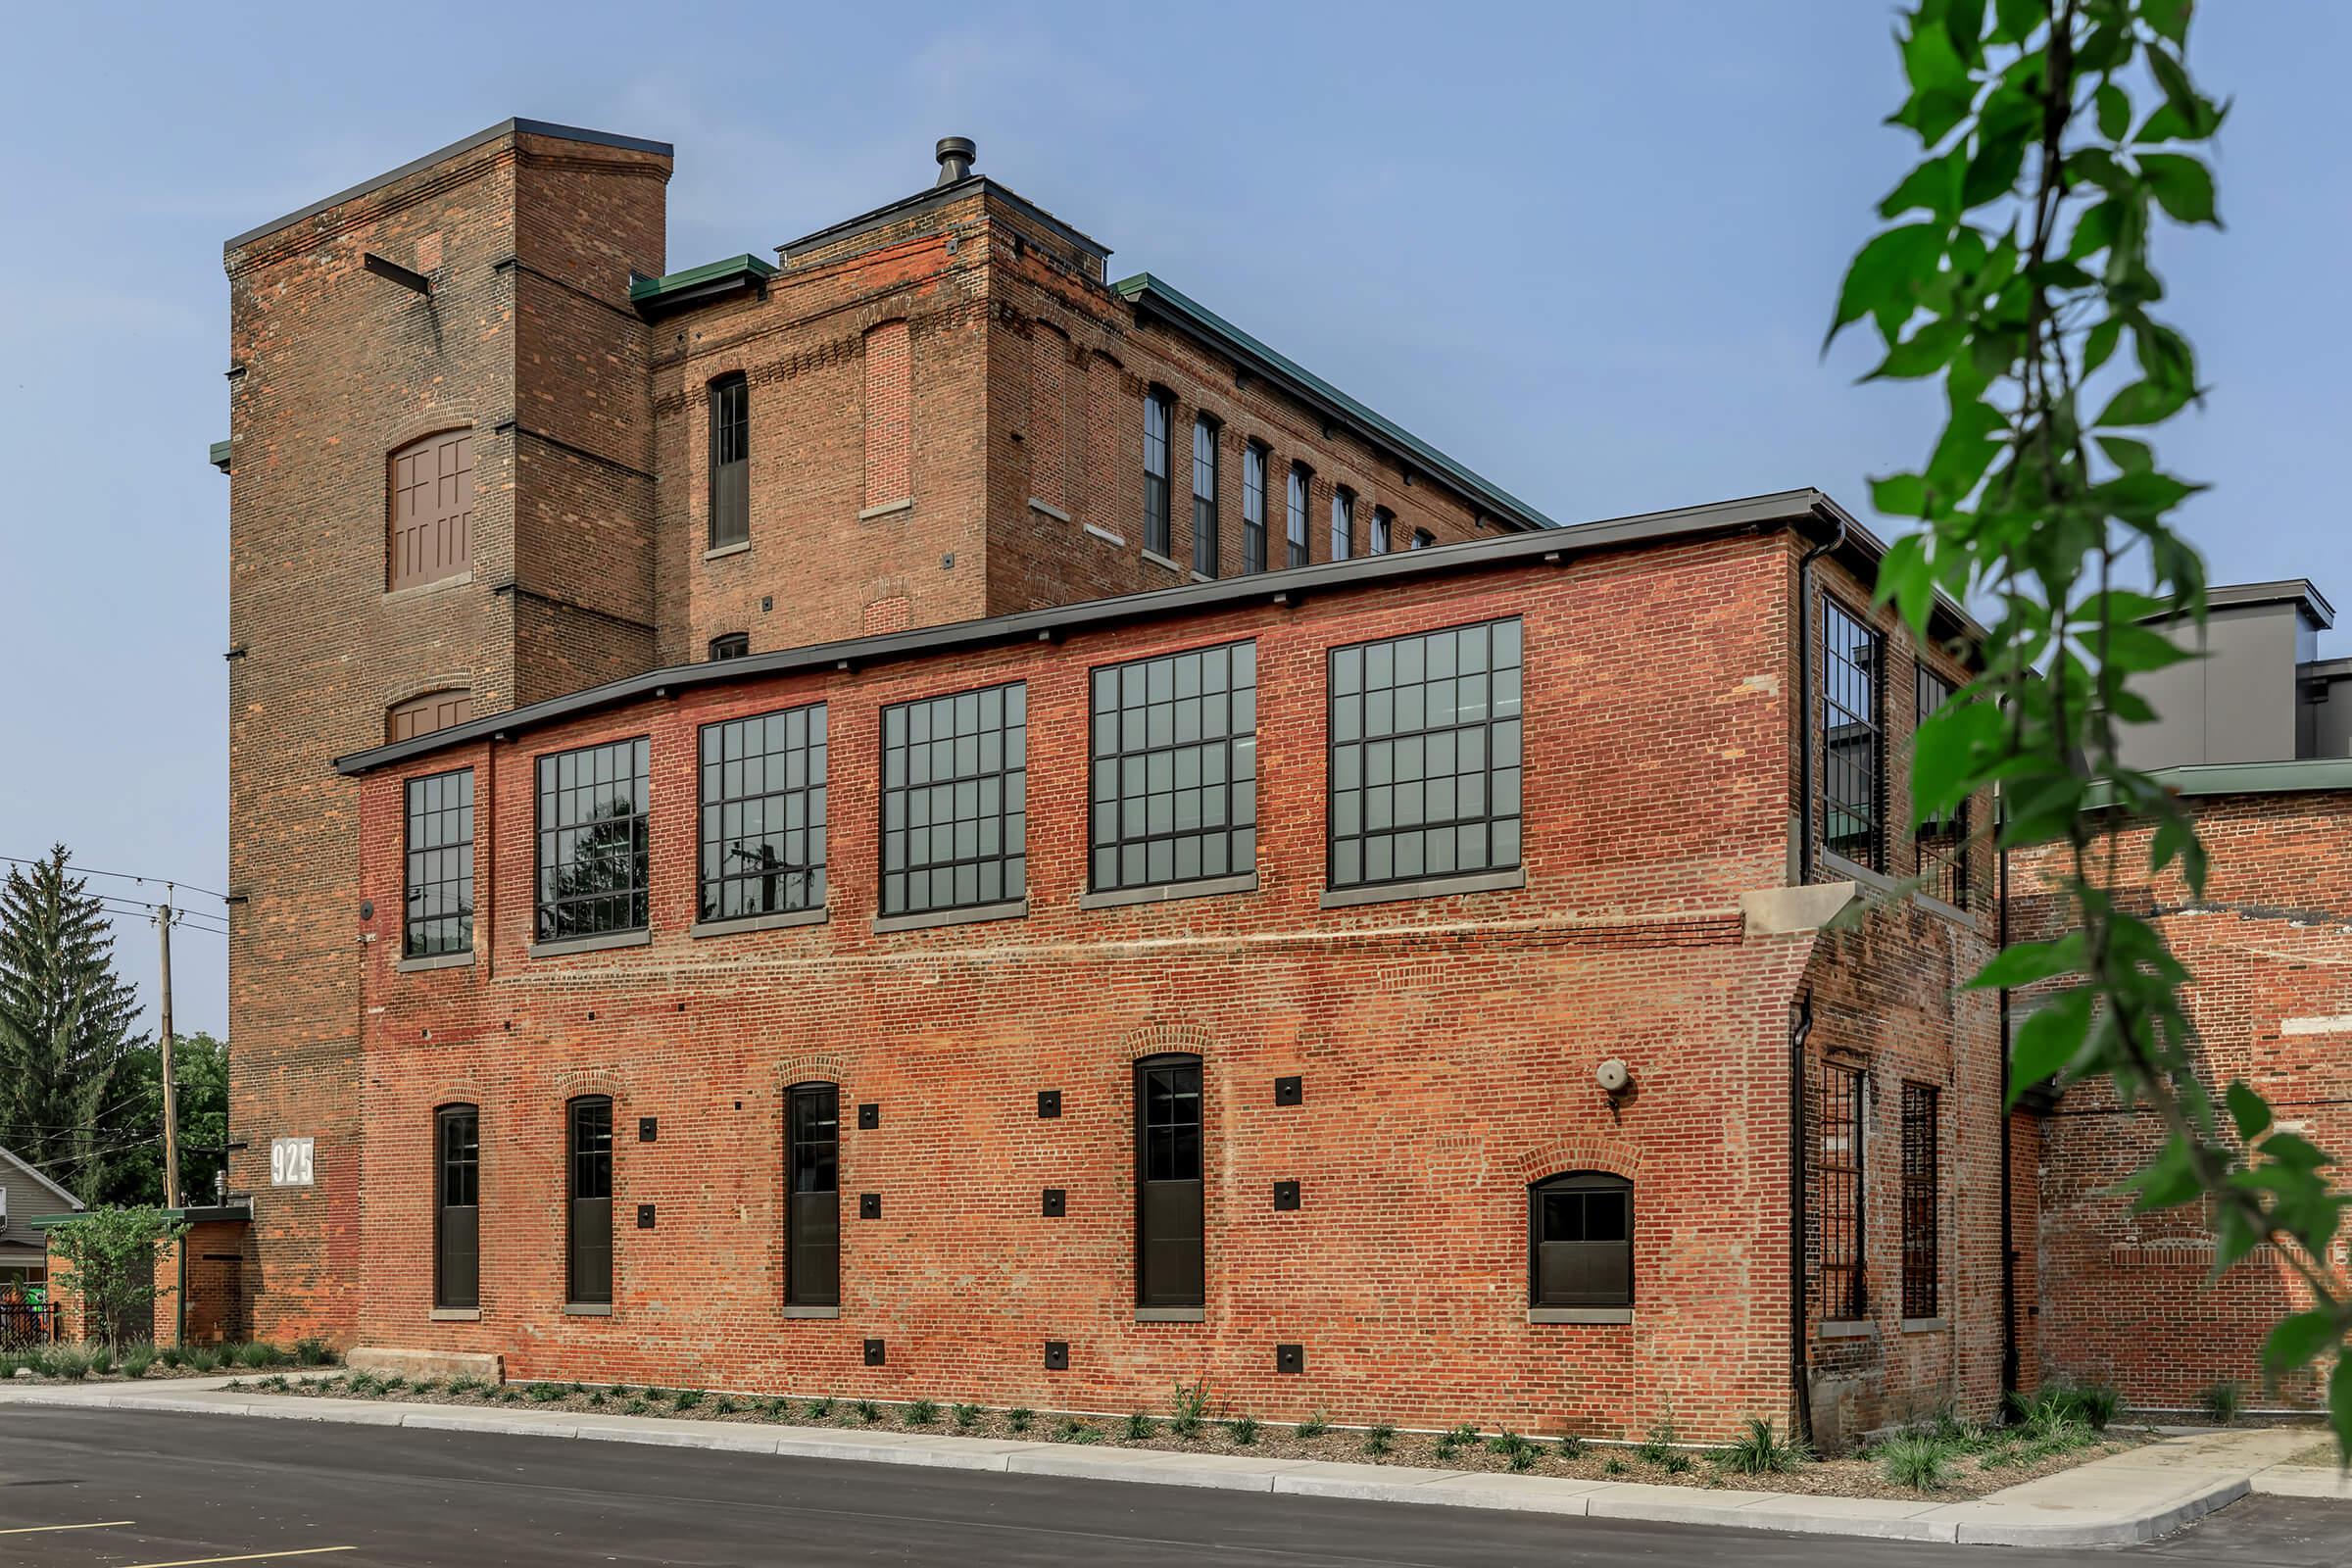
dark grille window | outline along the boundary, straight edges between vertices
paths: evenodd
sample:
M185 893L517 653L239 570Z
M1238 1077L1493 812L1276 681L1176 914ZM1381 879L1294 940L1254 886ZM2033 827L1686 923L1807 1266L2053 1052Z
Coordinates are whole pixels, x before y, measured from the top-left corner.
M403 955L410 958L469 952L472 946L474 839L472 770L468 768L409 780L406 786L405 909Z
M710 514L709 542L712 550L748 541L749 534L749 462L748 384L742 375L731 375L712 382L710 388Z
M822 907L826 898L827 708L819 705L703 726L700 732L700 919L716 920Z
M1815 1223L1823 1314L1834 1320L1859 1320L1869 1315L1864 1249L1865 1077L1860 1071L1829 1065L1820 1074L1815 1114Z
M1204 416L1198 418L1194 429L1193 499L1194 571L1212 578L1218 574L1219 561L1218 515L1218 426Z
M884 712L883 868L882 912L886 915L919 913L1017 900L1025 896L1025 686L1014 684L889 708Z
M1521 622L1509 619L1334 650L1331 656L1330 884L1346 887L1516 867L1521 857Z
M1253 442L1245 448L1243 474L1243 514L1244 571L1250 573L1263 572L1267 566L1267 509L1266 482L1269 452L1263 445Z
M1255 644L1245 642L1095 669L1092 692L1092 887L1099 891L1184 882L1250 871L1255 866Z
M1883 801L1884 756L1883 642L1878 633L1829 596L1822 596L1822 843L1827 850L1868 869L1884 871Z
M1921 822L1915 839L1916 870L1925 892L1957 907L1968 907L1970 891L1967 854L1969 833L1968 802L1964 799L1947 813ZM1916 722L1924 722L1953 697L1956 687L1923 663L1916 665Z
M787 1223L787 1304L799 1306L834 1307L839 1305L838 1087L822 1083L798 1085L788 1092L786 1167L789 1190Z
M1939 1233L1938 1090L1936 1086L1906 1082L1903 1087L1902 1115L1902 1311L1905 1318L1926 1319L1938 1315Z
M719 635L709 643L709 659L714 662L747 657L750 651L748 633L736 632Z
M1139 1061L1136 1068L1138 1187L1138 1304L1147 1307L1197 1307L1203 1304L1203 1138L1201 1062L1195 1056L1154 1056Z
M1173 415L1172 402L1163 394L1154 391L1145 399L1144 457L1144 549L1165 557L1172 548L1170 522L1170 455L1168 449L1169 428Z
M1309 563L1308 514L1309 511L1309 470L1299 465L1294 465L1289 471L1286 496L1287 506L1286 538L1288 566L1303 566Z
M1530 1305L1542 1307L1629 1307L1633 1304L1632 1184L1619 1176L1579 1172L1552 1177L1530 1188Z
M537 767L537 935L542 942L646 928L648 921L649 741L640 738L539 758Z
M588 1097L569 1102L567 1139L568 1192L566 1278L568 1302L578 1304L609 1304L612 1300L612 1107L609 1098Z
M1351 557L1353 545L1352 535L1354 497L1348 489L1341 488L1334 491L1330 514L1331 534L1330 559L1335 562L1348 560Z
M435 1219L435 1307L461 1311L478 1307L478 1113L472 1105L444 1106L436 1114Z
M1391 552L1395 520L1394 514L1384 507L1375 507L1370 524L1369 553L1377 555Z

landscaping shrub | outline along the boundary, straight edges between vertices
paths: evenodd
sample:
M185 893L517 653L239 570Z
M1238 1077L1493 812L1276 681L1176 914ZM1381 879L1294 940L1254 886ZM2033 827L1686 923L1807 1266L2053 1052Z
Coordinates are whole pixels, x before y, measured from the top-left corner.
M1606 1476L1615 1477L1627 1474L1630 1470L1622 1457L1616 1454L1611 1454L1602 1463L1602 1473Z
M2244 1391L2242 1385L2234 1381L2226 1380L2212 1385L2199 1396L2199 1404L2204 1413L2217 1424L2226 1426L2233 1423L2241 1411L2244 1403Z
M1504 1458L1514 1470L1526 1469L1533 1461L1537 1446L1532 1441L1506 1428L1487 1440L1489 1451Z
M1393 1423L1383 1422L1372 1425L1367 1431L1363 1443L1363 1451L1375 1457L1383 1456L1393 1451L1396 1430Z
M1211 1395L1204 1375L1190 1385L1179 1382L1174 1389L1170 1428L1178 1436L1189 1440L1198 1436L1211 1409Z
M1693 1467L1693 1461L1690 1455L1680 1450L1674 1450L1667 1453L1662 1462L1662 1468L1670 1475L1680 1476L1690 1472Z
M371 1397L381 1392L382 1384L374 1374L362 1370L348 1379L347 1392L354 1397Z
M1741 1436L1718 1455L1723 1467L1735 1473L1749 1475L1788 1472L1810 1458L1802 1444L1783 1438L1772 1420L1751 1416L1746 1420Z
M102 1376L115 1371L116 1355L112 1347L101 1343L87 1347L88 1368L90 1374Z
M808 1418L813 1421L825 1421L832 1418L835 1402L830 1396L809 1397L806 1407Z
M600 1408L606 1405L608 1401L608 1396L604 1390L593 1390L587 1396L587 1403L593 1408Z
M120 1363L120 1369L126 1378L137 1379L145 1377L156 1359L156 1352L152 1345L133 1345L122 1353Z
M1229 1437L1236 1446L1253 1446L1260 1430L1260 1422L1247 1414L1230 1419L1226 1424Z
M680 1389L674 1396L674 1404L676 1409L682 1412L700 1404L705 1398L704 1391L692 1389Z
M274 1373L260 1381L259 1387L270 1392L281 1393L288 1391L291 1386L290 1381L281 1373Z
M713 1396L711 1402L711 1409L714 1414L725 1415L736 1413L741 1408L738 1403L731 1396L720 1394Z
M1436 1441L1436 1448L1440 1458L1452 1459L1459 1448L1476 1446L1481 1439L1480 1431L1475 1423L1463 1422L1442 1433Z
M203 1375L210 1375L220 1370L224 1362L223 1352L218 1349L200 1347L193 1347L183 1349L180 1362L182 1368Z
M1099 1443L1102 1435L1096 1429L1075 1417L1065 1415L1057 1423L1052 1435L1054 1441L1080 1445Z
M440 1386L435 1380L428 1378L421 1378L415 1381L411 1384L412 1391L419 1395L429 1395L438 1391ZM281 1373L278 1380L283 1381Z
M1026 1407L1013 1407L1006 1412L1006 1419L1009 1430L1016 1434L1026 1432L1032 1423L1034 1412Z
M852 1412L858 1421L870 1426L876 1424L882 1419L882 1413L878 1404L870 1398L858 1398L852 1406Z
M1670 1416L1654 1424L1636 1449L1637 1456L1646 1463L1663 1466L1674 1451L1679 1434Z
M337 1358L332 1348L322 1338L305 1338L297 1341L293 1348L294 1358L302 1366L311 1367L334 1364Z
M935 1424L939 1418L939 1406L935 1400L928 1398L917 1398L902 1407L902 1424L908 1427L920 1427Z
M954 1424L958 1430L968 1430L977 1424L983 1412L982 1407L974 1403L958 1402L953 1405L951 1413Z
M1573 1433L1562 1433L1555 1441L1555 1447L1559 1456L1565 1459L1574 1459L1582 1456L1585 1446L1584 1439L1580 1435Z
M1906 1433L1887 1440L1874 1450L1873 1454L1889 1484L1922 1492L1937 1490L1945 1485L1952 1453L1949 1444L1928 1433Z
M647 1399L641 1396L631 1396L623 1406L623 1413L635 1416L650 1414L652 1406Z
M248 1368L257 1369L283 1365L288 1358L285 1353L272 1345L263 1342L251 1342L223 1348L224 1360Z
M526 1389L526 1396L531 1402L548 1403L564 1397L565 1391L555 1385L544 1383L533 1383Z
M469 1376L461 1376L452 1380L449 1386L449 1393L454 1396L462 1396L486 1392L489 1386L486 1381Z
M1157 1424L1152 1416L1139 1412L1131 1412L1123 1421L1123 1435L1128 1441L1137 1442L1149 1440L1156 1434Z
M1330 1430L1330 1423L1326 1415L1318 1410L1297 1424L1295 1431L1299 1440L1311 1440L1322 1437Z

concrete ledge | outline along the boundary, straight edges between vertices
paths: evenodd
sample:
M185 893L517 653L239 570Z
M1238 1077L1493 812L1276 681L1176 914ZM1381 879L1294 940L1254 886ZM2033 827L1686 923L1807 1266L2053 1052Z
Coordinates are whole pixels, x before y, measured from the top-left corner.
M2352 1480L2338 1470L2280 1464L2255 1472L2250 1481L2251 1492L2262 1494L2347 1500L2352 1500Z
M914 500L910 497L859 510L857 514L858 521L867 521L903 513L912 512Z
M366 1347L353 1348L344 1358L348 1370L441 1380L469 1377L496 1384L504 1381L503 1356L492 1352L466 1352L446 1350Z
M460 967L471 967L475 961L474 953L470 950L424 956L401 958L396 965L397 972L414 973Z
M1858 886L1849 880L1741 892L1740 902L1747 937L1787 934L1822 928L1858 897Z
M1221 1490L1273 1492L1276 1477L1297 1461L1249 1459L1225 1454L1182 1454L1183 1465L1168 1467L1163 1451L1069 1445L1047 1445L1006 1454L1006 1468L1012 1472L1085 1479L1125 1480Z
M901 915L880 916L871 921L874 934L883 934L931 929L949 926L1027 917L1028 904L1025 896L1018 899L985 905Z
M1352 887L1325 892L1319 899L1320 908L1331 909L1445 896L1523 889L1526 885L1525 866L1512 869L1443 876L1408 881Z
M639 928L632 930L532 943L526 949L526 957L540 957L650 946L652 939L650 928Z
M1028 509L1066 524L1073 520L1070 513L1033 496L1027 499Z
M1253 871L1241 874L1177 883L1157 884L1108 891L1090 891L1079 896L1078 906L1087 910L1256 892L1258 887L1258 875Z
M822 924L827 922L828 910L823 906L809 908L697 922L690 928L690 936L697 940L733 934Z

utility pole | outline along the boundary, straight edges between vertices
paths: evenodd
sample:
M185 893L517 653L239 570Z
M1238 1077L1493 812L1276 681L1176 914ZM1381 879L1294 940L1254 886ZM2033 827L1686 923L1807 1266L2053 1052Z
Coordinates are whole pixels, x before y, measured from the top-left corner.
M181 1207L172 999L171 931L174 912L168 903L159 908L157 918L160 940L160 1034L164 1133L164 1166L165 1207L175 1210Z

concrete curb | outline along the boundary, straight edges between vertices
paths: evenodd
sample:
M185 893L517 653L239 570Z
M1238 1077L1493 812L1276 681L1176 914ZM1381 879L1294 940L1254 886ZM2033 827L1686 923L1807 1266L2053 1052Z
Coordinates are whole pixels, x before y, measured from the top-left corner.
M2264 1457L2234 1464L2226 1449L2206 1448L2177 1464L2150 1464L2145 1448L1967 1502L1826 1496L1349 1463L1136 1449L884 1431L858 1431L596 1414L510 1411L227 1392L217 1387L183 1392L44 1386L0 1390L0 1407L119 1409L335 1422L502 1436L621 1443L797 1458L917 1465L1081 1479L1822 1535L1992 1545L2099 1546L2147 1543L2259 1489L2298 1495L2352 1496L2352 1490L2301 1491L2303 1479Z

